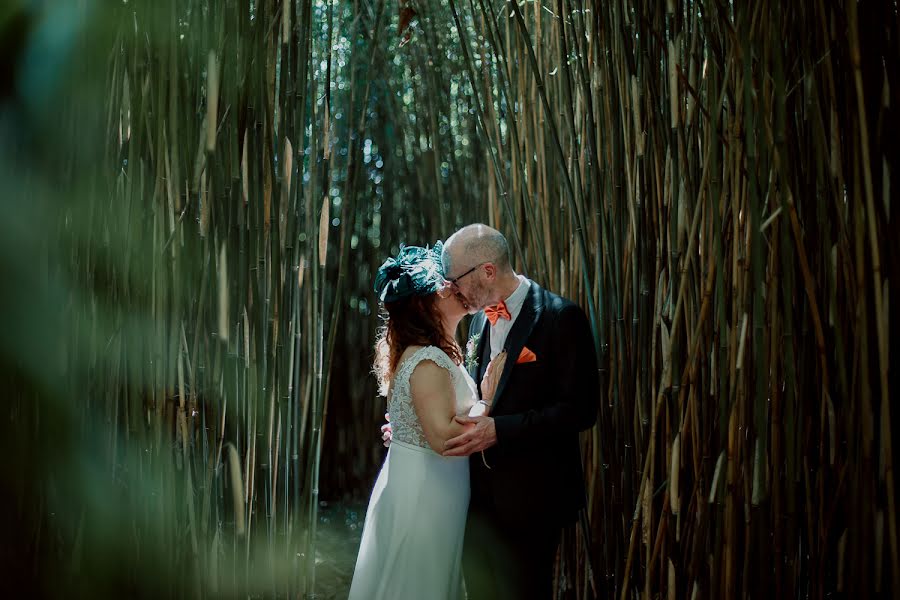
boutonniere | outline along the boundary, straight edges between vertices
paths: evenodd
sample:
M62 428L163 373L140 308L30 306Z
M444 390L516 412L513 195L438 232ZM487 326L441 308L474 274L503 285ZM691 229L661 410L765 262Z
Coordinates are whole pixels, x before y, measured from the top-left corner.
M465 356L465 363L467 370L472 370L478 367L477 347L481 334L477 333L471 336L467 342Z

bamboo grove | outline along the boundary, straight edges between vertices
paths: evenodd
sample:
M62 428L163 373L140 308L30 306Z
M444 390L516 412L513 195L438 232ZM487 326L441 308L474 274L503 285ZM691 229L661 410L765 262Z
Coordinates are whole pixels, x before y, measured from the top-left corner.
M515 2L486 0L131 0L102 8L88 1L6 22L4 31L65 31L68 41L37 55L56 59L53 77L32 78L21 97L55 88L56 99L0 119L6 138L1 163L7 198L27 200L0 229L6 315L1 376L8 393L8 532L20 549L6 567L48 595L315 596L320 501L365 499L384 454L378 437L384 407L369 373L378 312L370 280L384 256L403 243L430 243L468 222L488 222L508 234L517 270L582 305L591 318L601 376L597 426L582 436L591 535L566 530L556 564L560 598L685 598L900 597L891 395L898 373L890 361L890 280L897 281L898 231L889 218L896 158L900 18L892 2L548 1Z

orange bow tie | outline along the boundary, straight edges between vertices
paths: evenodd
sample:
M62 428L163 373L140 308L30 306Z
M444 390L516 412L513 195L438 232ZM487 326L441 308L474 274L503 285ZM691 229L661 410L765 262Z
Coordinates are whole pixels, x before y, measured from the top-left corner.
M510 320L511 316L504 301L500 301L500 303L494 306L489 306L484 309L485 315L493 327L500 318Z

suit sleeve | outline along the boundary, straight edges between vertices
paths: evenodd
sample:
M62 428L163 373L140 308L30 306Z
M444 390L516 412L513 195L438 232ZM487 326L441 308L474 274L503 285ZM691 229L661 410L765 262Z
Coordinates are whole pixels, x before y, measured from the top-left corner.
M554 325L548 356L552 358L551 367L555 382L553 397L547 405L540 409L533 409L520 413L494 417L498 445L529 439L537 440L541 436L574 433L590 428L596 422L599 382L596 358L590 325L582 309L576 305L568 304L558 314Z

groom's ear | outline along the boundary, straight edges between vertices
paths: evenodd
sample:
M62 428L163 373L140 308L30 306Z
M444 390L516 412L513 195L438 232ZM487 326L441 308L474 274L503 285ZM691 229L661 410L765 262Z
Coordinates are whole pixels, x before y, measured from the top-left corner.
M484 267L486 275L489 280L496 278L498 271L496 265L493 263L489 262L485 263Z

